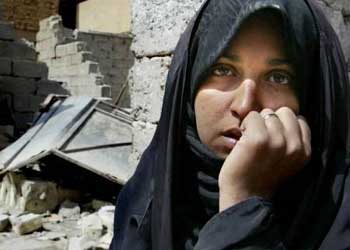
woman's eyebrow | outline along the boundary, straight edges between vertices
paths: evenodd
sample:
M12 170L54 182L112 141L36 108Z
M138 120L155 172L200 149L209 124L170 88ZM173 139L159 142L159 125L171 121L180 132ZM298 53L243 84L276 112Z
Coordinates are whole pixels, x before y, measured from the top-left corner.
M230 54L229 53L225 54L221 57L223 58L231 61L238 62L241 60L239 56L234 54Z
M273 59L269 59L267 60L267 64L268 64L272 66L278 66L283 65L292 66L292 64L290 60L286 59L275 58Z

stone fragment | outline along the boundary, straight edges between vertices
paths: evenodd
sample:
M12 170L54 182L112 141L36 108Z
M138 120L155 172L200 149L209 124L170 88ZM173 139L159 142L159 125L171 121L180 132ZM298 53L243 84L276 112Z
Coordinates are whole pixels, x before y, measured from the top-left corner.
M48 73L48 70L46 64L42 63L32 62L34 61L18 60L14 60L13 63L13 73L15 76L31 78L46 78Z
M11 60L12 59L6 58L0 58L0 75L10 75L12 71Z
M0 232L3 232L7 227L9 223L9 216L7 215L1 214L0 217Z
M115 206L111 205L113 206L105 206L101 208L98 212L98 216L99 216L103 225L107 228L109 232L113 232L114 217L115 207Z
M95 242L92 240L86 237L73 237L69 239L68 250L88 250L95 249Z
M81 224L82 232L83 236L84 236L90 239L96 240L102 236L103 229L103 225L101 220L97 213L93 213L95 214L91 214L82 218L81 219Z
M57 184L53 182L42 181L38 180L24 180L21 185L21 190L22 198L24 201L24 211L26 211L39 214L44 212L51 211L57 207L59 201L58 198Z
M42 217L41 215L33 214L26 214L18 217L14 216L10 216L10 223L11 221L13 231L20 235L21 235L33 232L41 228L42 226Z
M96 246L98 248L108 250L113 238L113 233L109 232L108 233L102 236L98 242Z
M37 239L33 236L29 235L24 235L26 236L18 236L10 237L6 239L2 240L0 240L0 249L3 250L60 250L67 249L67 240L60 240L56 241L48 240L41 240Z
M60 232L45 232L44 234L37 238L40 240L51 240L56 241L63 238L67 238L67 237L66 233Z
M65 200L60 206L58 214L64 218L76 218L80 216L80 209L79 204L72 202L68 200Z
M4 22L0 22L0 40L6 40L13 41L16 37L15 29L14 28L12 24Z

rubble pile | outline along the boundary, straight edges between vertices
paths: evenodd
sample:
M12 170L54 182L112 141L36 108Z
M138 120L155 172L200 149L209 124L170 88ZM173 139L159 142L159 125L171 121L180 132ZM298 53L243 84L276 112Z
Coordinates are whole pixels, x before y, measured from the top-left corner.
M125 85L129 69L132 65L134 60L130 50L131 38L128 34L120 34L85 32L64 28L62 22L62 17L55 15L40 21L40 29L36 37L37 42L36 49L39 54L38 59L48 65L49 71L49 79L66 82L68 90L74 95L86 95L94 97L109 97L115 100L125 94ZM128 95L120 104L124 106L128 106Z
M0 184L0 249L23 250L71 250L108 249L110 243L113 235L113 223L115 206L112 201L105 201L93 198L84 194L79 189L71 189L65 188L52 181L46 181L41 178L29 178L25 175L20 173L8 172L3 178Z

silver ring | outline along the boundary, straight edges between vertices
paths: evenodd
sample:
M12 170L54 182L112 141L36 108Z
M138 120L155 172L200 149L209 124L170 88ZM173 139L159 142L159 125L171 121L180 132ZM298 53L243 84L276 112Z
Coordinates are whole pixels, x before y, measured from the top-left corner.
M263 116L264 121L265 120L270 119L268 118L274 117L278 118L277 114L273 113L269 113Z

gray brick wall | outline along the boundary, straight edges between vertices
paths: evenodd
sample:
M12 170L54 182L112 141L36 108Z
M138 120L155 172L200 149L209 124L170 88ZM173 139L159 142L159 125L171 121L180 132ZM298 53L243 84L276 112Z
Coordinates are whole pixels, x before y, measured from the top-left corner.
M54 16L40 21L40 29L37 35L37 41L36 48L39 54L39 60L45 62L49 68L49 79L59 80L65 82L67 87L73 95L90 95L96 97L110 97L113 101L120 96L122 88L126 84L128 72L134 61L130 50L131 38L128 34L116 34L98 33L75 31L67 29L62 26L62 19L58 16ZM122 100L121 106L129 106L129 96L127 93Z
M37 54L35 49L22 40L16 40L16 35L13 27L10 23L0 22L0 103L1 101L0 112L2 115L6 114L6 117L1 117L0 131L0 149L6 146L11 141L6 141L8 137L3 134L4 131L12 131L9 137L16 137L23 133L28 128L28 124L32 122L35 112L39 110L39 105L46 97L49 93L68 94L68 91L63 88L60 82L46 80L48 71L46 64L36 62Z

